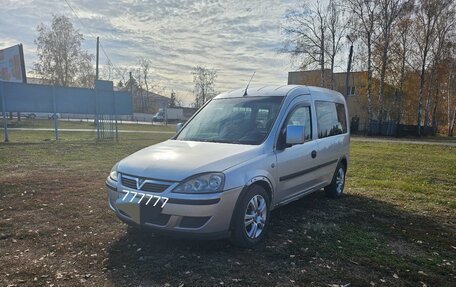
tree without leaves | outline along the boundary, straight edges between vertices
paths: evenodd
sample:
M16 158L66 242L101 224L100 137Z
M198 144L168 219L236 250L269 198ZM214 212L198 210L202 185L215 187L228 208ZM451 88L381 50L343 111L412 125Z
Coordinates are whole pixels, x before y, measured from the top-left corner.
M446 90L447 94L446 93L447 99L447 134L449 137L453 135L454 126L456 125L456 105L454 99L452 101L452 87L454 87L454 79L456 68L456 44L451 49L449 54L450 60L448 66L448 70Z
M412 21L410 17L412 13L408 13L403 16L394 27L394 33L395 37L392 44L393 52L393 69L398 70L397 74L398 74L395 91L395 99L396 121L398 125L401 123L403 112L402 106L403 102L404 87L407 59L409 56L411 48L410 42L411 26Z
M180 107L182 106L182 102L180 98L178 97L174 91L172 91L171 94L168 106L169 108L173 108Z
M151 60L147 59L141 57L139 60L139 64L140 68L142 71L143 81L145 88L145 96L142 97L143 103L143 109L145 112L149 112L149 84L148 80L149 72L151 64Z
M131 84L129 79L125 81L127 87L132 91L133 103L134 111L145 113L156 112L151 105L150 98L151 94L149 93L156 88L156 85L151 84L150 77L150 71L152 68L152 60L140 57L138 59L137 66L134 73ZM122 72L121 68L119 74L127 74Z
M373 39L376 26L376 17L378 5L378 1L352 0L347 0L348 7L353 16L353 24L352 28L355 34L357 34L359 39L363 40L367 50L367 103L368 120L369 124L373 119L372 102L372 51ZM368 133L372 132L370 129L370 125L368 125Z
M422 114L426 72L429 65L429 53L432 45L436 39L436 30L437 22L440 16L449 5L451 0L421 0L417 6L415 13L414 29L415 33L413 33L415 46L417 47L417 53L420 69L419 68L420 77L417 112L417 135L421 137Z
M141 68L137 67L135 71L135 73L133 77L134 81L132 81L132 87L131 87L133 92L132 94L133 106L133 110L135 111L144 113L145 111L144 103L143 96L144 98L144 93L142 77L142 72Z
M392 39L392 33L395 22L399 19L399 17L405 14L413 8L413 2L408 0L380 0L379 5L378 25L380 31L379 44L381 52L380 75L378 102L378 119L380 124L382 123L384 111L383 101L385 88L385 80L388 63L388 56L389 49Z
M298 59L301 70L318 66L320 69L320 87L325 85L324 73L325 67L325 53L326 49L325 42L325 33L327 22L325 13L320 1L316 1L313 5L308 2L304 2L299 8L287 11L287 14L285 19L286 23L284 30L287 38L285 42L285 51L291 53L293 58Z
M193 69L192 75L193 73L194 90L195 98L194 107L199 108L204 105L204 103L210 99L215 96L215 81L217 74L215 70L211 70L201 66L198 66Z
M104 75L104 79L110 79L112 78L113 81L117 81L117 85L118 87L122 87L127 86L127 84L129 80L128 76L129 74L130 68L119 66L121 67L115 67L113 66L111 61L107 61L106 64L107 67L103 67L105 71L105 74L109 75L109 78L107 78Z
M424 128L429 127L429 121L431 117L431 107L434 103L434 107L432 115L433 121L433 125L436 129L436 121L435 119L437 107L437 103L439 99L440 82L446 80L441 78L442 74L441 71L444 70L447 63L443 63L443 61L451 59L450 56L451 50L451 46L454 45L449 38L450 34L455 27L455 9L454 4L449 3L448 5L441 14L437 21L435 32L436 34L436 39L431 46L430 53L430 80L428 86L428 93L424 109Z
M348 27L348 20L344 18L344 14L339 1L334 0L330 0L327 7L326 17L327 37L325 51L328 56L329 60L330 71L331 71L329 88L334 89L334 74L335 60L337 55L340 51L342 47L342 38L346 36L346 31Z
M109 82L113 76L113 67L111 61L107 59L105 63L106 64L101 67L100 79L108 80Z
M34 63L34 70L40 77L54 85L61 86L74 86L93 87L94 72L91 62L94 57L86 51L82 50L81 45L84 39L82 34L75 30L68 17L54 15L51 26L49 27L41 23L37 28L39 35L34 41L37 46L38 61Z

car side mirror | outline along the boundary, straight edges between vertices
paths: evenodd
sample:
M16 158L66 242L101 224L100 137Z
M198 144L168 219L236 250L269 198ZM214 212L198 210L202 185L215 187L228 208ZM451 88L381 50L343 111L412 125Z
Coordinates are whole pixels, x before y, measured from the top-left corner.
M289 145L301 144L305 142L305 128L304 126L292 125L288 125L286 131L286 144Z
M176 132L179 132L182 128L184 124L182 123L177 123L176 128Z

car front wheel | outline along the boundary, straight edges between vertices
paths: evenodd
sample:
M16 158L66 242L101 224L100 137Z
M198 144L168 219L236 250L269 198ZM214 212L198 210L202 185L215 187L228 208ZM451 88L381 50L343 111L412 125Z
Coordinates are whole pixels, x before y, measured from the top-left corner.
M241 247L251 247L258 243L263 239L269 223L269 213L270 201L269 196L264 188L258 185L254 185L248 190L242 198L237 207L234 214L231 241L234 245Z

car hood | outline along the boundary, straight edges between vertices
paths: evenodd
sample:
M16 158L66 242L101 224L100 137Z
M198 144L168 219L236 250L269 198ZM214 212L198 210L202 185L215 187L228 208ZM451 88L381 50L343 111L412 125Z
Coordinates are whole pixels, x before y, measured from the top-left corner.
M250 159L261 154L262 146L203 142L173 140L170 140L145 148L119 161L118 172L137 176L163 180L180 181L188 177L199 173L208 172L220 172Z

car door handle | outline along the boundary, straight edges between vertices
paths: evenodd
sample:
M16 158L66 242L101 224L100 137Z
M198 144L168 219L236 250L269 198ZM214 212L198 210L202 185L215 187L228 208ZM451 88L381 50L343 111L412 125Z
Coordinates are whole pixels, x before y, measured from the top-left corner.
M314 158L316 158L317 154L317 153L314 149L311 153L311 157Z

